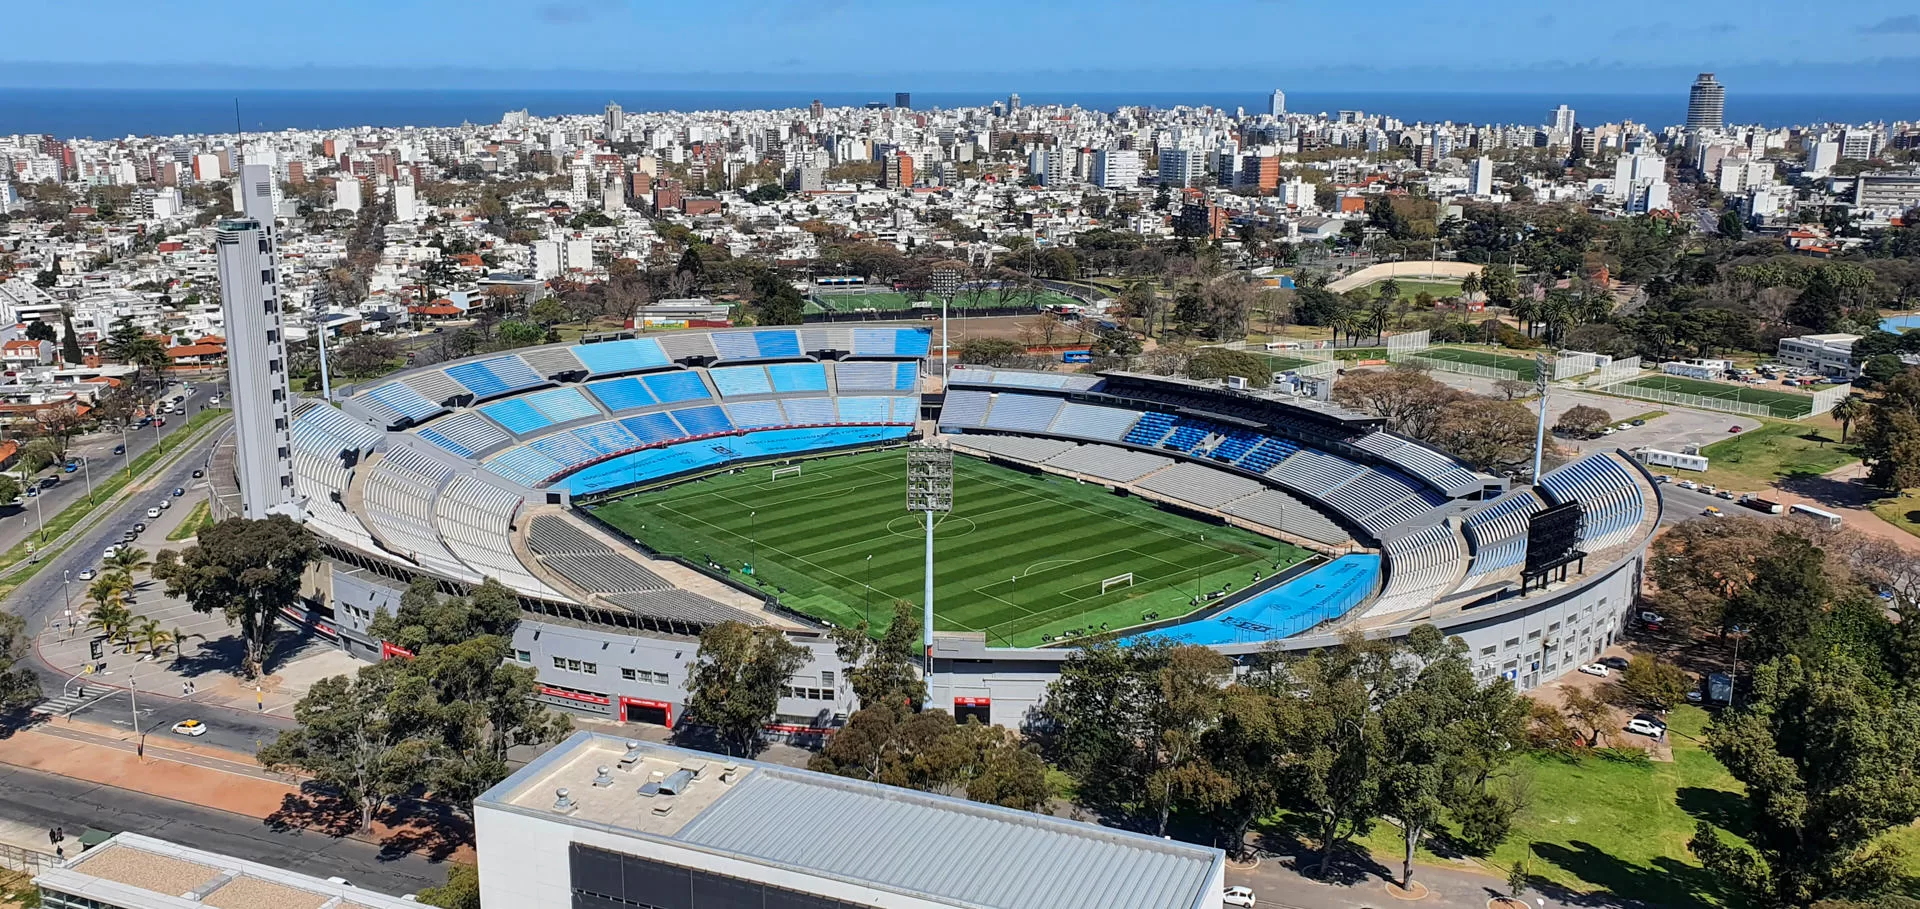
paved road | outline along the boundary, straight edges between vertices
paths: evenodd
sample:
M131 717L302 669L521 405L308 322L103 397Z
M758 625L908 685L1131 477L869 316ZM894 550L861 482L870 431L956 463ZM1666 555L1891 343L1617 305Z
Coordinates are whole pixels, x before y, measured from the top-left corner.
M258 819L40 772L0 765L0 817L41 827L63 826L70 834L89 826L116 832L133 832L320 877L341 876L358 885L397 896L444 883L443 867L415 854L385 855L378 845L301 830L276 830Z
M176 414L168 417L168 425L160 428L130 429L124 435L117 431L95 434L78 439L70 446L70 455L86 459L86 470L68 474L56 467L42 472L41 477L58 476L62 480L58 485L26 500L23 507L0 509L0 551L11 548L37 529L42 518L49 520L76 501L85 501L88 496L87 474L91 473L94 483L104 482L114 470L124 470L129 459L137 457L155 444L161 436L176 431L186 424L186 418ZM208 399L219 392L215 385L224 386L223 382L196 382L196 389L182 402L188 416L207 405ZM182 388L170 385L164 396L170 400L175 394L187 394ZM123 455L114 454L113 449L122 444L123 439L128 451Z

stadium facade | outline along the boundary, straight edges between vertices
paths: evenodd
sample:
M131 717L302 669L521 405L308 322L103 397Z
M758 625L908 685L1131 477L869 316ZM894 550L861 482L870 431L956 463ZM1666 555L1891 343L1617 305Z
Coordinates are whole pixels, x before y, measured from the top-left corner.
M1201 603L1193 614L1102 633L1200 643L1236 656L1328 646L1349 631L1390 638L1428 621L1468 642L1478 674L1532 688L1570 672L1613 642L1638 594L1644 553L1661 516L1659 489L1642 467L1619 451L1590 454L1520 487L1468 469L1443 453L1384 431L1380 420L1312 400L1270 397L1180 379L1115 372L1096 375L955 368L944 384L927 369L931 332L920 326L878 325L723 330L606 337L427 366L352 390L341 406L300 400L291 427L296 496L330 557L314 572L307 608L291 617L364 659L403 653L367 633L374 614L394 608L411 578L430 575L453 593L493 577L518 593L528 614L515 638L516 658L538 670L546 701L602 719L674 725L684 712L686 669L703 628L728 619L778 627L814 653L779 706L781 732L824 733L855 708L824 623L782 606L778 592L691 553L655 553L575 507L650 487L832 453L870 450L929 439L1008 468L1060 476L1140 498L1203 523L1228 524L1314 551L1320 559ZM983 633L939 633L935 638L933 703L1006 726L1023 724L1072 650L1070 637L1032 648L991 646ZM215 468L221 512L240 513L228 445Z

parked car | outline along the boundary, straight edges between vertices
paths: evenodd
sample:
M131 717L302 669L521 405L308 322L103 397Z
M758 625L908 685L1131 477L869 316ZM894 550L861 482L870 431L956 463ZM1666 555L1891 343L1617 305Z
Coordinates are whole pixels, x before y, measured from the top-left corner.
M162 509L171 509L172 500L170 499L163 499L160 503L159 507Z
M1648 610L1643 610L1638 613L1638 617L1641 622L1654 625L1662 624L1666 621L1665 617L1655 612Z
M1738 425L1729 426L1728 433L1738 433L1742 431L1742 427Z
M205 474L204 470L200 469L194 469L191 474L194 479L203 478Z
M1714 494L1719 498L1727 500L1732 500L1736 497L1733 492L1729 490L1720 490Z
M126 445L116 445L113 450L113 455L123 455L126 451Z
M1577 670L1582 673L1598 677L1605 678L1610 675L1610 670L1608 667L1596 662L1582 665Z
M172 732L179 735L191 737L197 737L205 734L207 727L203 722L197 719L185 719L173 725Z
M1630 421L1632 426L1641 426L1645 425L1647 421L1644 419L1634 419Z
M136 531L130 529L122 533L122 543L131 543L135 541L138 535Z
M1628 668L1630 661L1624 657L1612 656L1599 659L1598 663L1611 669L1623 671Z
M63 465L63 472L68 473L72 473L77 471L81 468L77 462L70 461Z
M147 519L158 519L161 515L161 509L157 507L150 507L146 512Z
M1253 890L1246 886L1232 886L1225 889L1222 898L1222 904L1226 906L1239 907L1256 907L1256 898Z
M221 403L222 399L221 395L214 395L209 398L208 404L217 406Z
M1626 731L1637 734L1644 735L1657 740L1663 738L1665 731L1664 727L1636 717L1626 724Z
M183 487L175 487L171 496L178 497L184 496L186 489Z
M96 577L96 573L94 569L90 568L85 568L75 575L75 580L86 581L91 581Z
M58 485L61 481L60 476L50 476L43 479L40 484L42 488L51 488Z
M133 526L134 532L139 533L144 532L147 528L148 525L144 522L136 522Z
M1693 489L1697 489L1699 484L1697 482L1690 479L1684 479L1678 482L1679 488L1692 490Z
M111 559L116 553L120 547L116 545L110 545L103 550L102 557L103 560Z

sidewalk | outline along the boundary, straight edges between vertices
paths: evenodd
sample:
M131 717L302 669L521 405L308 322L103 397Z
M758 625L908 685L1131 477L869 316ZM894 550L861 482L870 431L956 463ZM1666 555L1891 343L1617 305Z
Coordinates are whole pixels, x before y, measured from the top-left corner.
M284 823L330 834L323 818L313 818L305 812L286 810L301 800L301 788L295 779L235 760L232 753L187 743L146 744L143 756L136 754L136 744L130 732L83 722L60 728L42 727L28 728L0 741L0 763L46 772L109 787L128 790L257 819L273 824ZM427 839L418 830L377 823L369 834L349 834L356 839L389 847L398 842L421 842ZM463 845L450 856L456 861L473 862L472 848Z

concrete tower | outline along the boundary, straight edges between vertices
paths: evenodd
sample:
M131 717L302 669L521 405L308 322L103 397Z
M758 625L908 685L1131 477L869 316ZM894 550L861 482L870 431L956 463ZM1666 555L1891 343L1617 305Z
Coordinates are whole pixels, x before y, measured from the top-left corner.
M294 499L290 428L292 419L286 360L282 308L278 293L277 238L272 206L273 174L269 165L243 165L240 175L243 216L218 223L216 234L217 264L226 329L231 400L235 418L236 461L243 516L252 520L290 511Z
M1690 129L1719 130L1724 124L1725 86L1717 82L1713 73L1701 73L1691 86L1686 126Z

